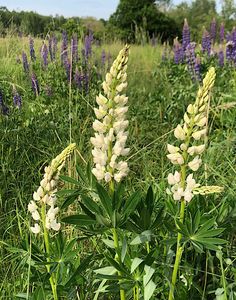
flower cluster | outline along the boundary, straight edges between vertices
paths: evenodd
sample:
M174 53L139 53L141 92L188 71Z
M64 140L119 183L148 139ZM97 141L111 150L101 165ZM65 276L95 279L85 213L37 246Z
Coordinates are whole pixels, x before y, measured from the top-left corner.
M43 178L38 189L33 194L33 198L28 205L28 211L31 213L32 217L36 222L33 227L30 227L32 232L36 234L41 231L40 222L42 223L43 228L49 230L51 229L57 231L60 229L60 223L57 223L56 216L58 212L59 208L55 206L57 198L55 194L57 191L57 187L59 176L61 170L64 165L67 158L74 150L76 145L75 144L71 144L60 153L56 158L52 160L51 164L45 168L45 173ZM39 211L39 207L41 208Z
M182 34L182 43L183 51L185 51L187 47L190 43L190 29L188 24L187 19L184 19L184 22Z
M171 172L168 176L168 182L172 187L167 192L173 195L174 200L182 200L189 202L200 185L196 183L195 179L193 177L193 172L197 171L202 163L201 156L205 149L205 144L199 141L207 134L207 116L209 101L209 93L214 84L215 76L215 68L210 68L203 81L203 86L199 88L199 89L195 103L188 106L185 114L184 115L184 123L181 127L180 123L175 129L174 134L175 138L180 141L180 145L176 146L168 144L167 148L169 153L167 156L172 163L179 166L180 171L175 171L174 175ZM188 172L188 176L185 174Z
M90 138L94 148L92 151L95 167L92 171L98 180L104 180L109 183L113 178L116 182L120 182L128 173L128 163L122 160L119 161L119 157L127 155L129 151L129 148L125 148L125 144L127 139L128 133L126 130L129 123L126 119L126 113L128 110L128 106L126 106L128 99L124 94L119 94L127 87L127 81L126 83L127 76L126 72L129 52L129 46L126 45L119 53L118 56L111 67L110 72L106 74L106 79L102 84L104 92L104 95L101 94L95 99L99 107L94 109L97 118L93 124L93 128L95 131L95 137Z

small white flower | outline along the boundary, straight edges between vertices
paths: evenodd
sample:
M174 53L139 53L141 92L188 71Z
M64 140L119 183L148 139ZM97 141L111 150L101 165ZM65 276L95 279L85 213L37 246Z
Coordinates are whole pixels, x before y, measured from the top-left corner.
M206 124L207 120L207 118L205 117L201 118L196 124L197 126L202 127Z
M168 176L168 183L171 185L176 185L174 184L179 183L181 178L179 177L181 177L179 172L175 171L174 176L171 172Z
M179 151L179 147L176 147L172 145L168 144L167 145L167 149L170 154L173 154L178 152Z
M32 199L28 205L28 210L31 214L32 213L38 209L38 207L34 201Z
M109 173L111 172L106 172L104 176L105 182L107 182L107 183L111 181L112 177L113 176Z
M181 140L185 140L185 132L181 126L179 125L175 128L174 132L174 136L178 139Z
M36 221L40 220L40 216L38 211L36 210L32 212L32 218Z
M170 159L173 164L177 164L181 165L184 164L184 160L182 155L179 153L175 153L173 154L169 154L168 153L167 158Z
M38 234L40 231L40 227L37 223L33 226L35 227L30 227L31 231L35 234Z
M192 161L188 163L189 168L194 171L197 171L198 170L200 166L202 161L199 157L200 156L196 156Z
M205 135L207 130L205 129L207 128L203 129L199 131L194 132L192 135L192 137L196 140L200 140L203 135Z

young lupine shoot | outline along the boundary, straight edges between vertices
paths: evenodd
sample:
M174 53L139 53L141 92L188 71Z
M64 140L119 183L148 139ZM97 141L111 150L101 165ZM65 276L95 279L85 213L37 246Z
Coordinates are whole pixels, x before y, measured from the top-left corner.
M91 142L95 148L92 151L95 166L92 171L92 172L99 181L104 180L108 183L114 181L119 182L127 175L129 170L127 162L119 158L127 155L130 149L125 147L128 134L127 129L129 122L126 118L126 114L128 110L128 106L126 106L128 99L125 94L121 94L127 85L126 79L127 79L126 69L128 60L129 46L125 46L120 52L117 58L110 69L110 72L106 74L106 78L102 85L104 93L97 96L96 101L99 107L94 109L95 114L97 118L92 125L95 132L95 136L91 138Z
M38 189L33 194L33 198L28 205L28 211L30 212L33 219L35 221L34 226L30 227L31 231L36 235L42 232L47 258L47 263L46 265L47 271L50 275L51 270L50 263L50 251L49 230L58 231L60 230L60 223L57 222L56 217L59 209L56 205L56 196L57 188L60 172L64 165L66 160L74 150L76 146L75 144L71 144L60 153L57 157L53 159L50 165L45 168L45 173L43 178ZM49 280L53 294L54 300L58 300L57 289L57 278L54 273L52 273Z
M186 112L184 115L184 124L182 125L178 124L174 131L174 135L178 142L177 146L168 144L167 148L169 153L167 157L177 168L174 173L170 173L168 176L168 182L171 188L166 191L172 195L174 200L181 202L180 215L180 222L183 223L184 219L185 204L191 201L195 194L207 194L221 192L223 188L216 186L200 186L194 178L194 174L200 167L202 163L201 155L205 150L206 146L204 142L204 138L207 133L207 126L210 92L214 84L215 78L215 69L211 67L203 80L203 84L198 91L196 100L194 104L189 104ZM182 234L178 232L176 255L169 296L169 300L173 299L178 270L183 250L181 243Z

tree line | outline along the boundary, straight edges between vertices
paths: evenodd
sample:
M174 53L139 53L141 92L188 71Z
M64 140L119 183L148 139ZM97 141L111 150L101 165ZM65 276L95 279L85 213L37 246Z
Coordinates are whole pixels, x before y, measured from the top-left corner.
M60 32L66 29L69 34L76 32L81 35L87 30L92 30L97 39L111 39L118 38L128 42L143 42L154 37L164 41L168 40L172 41L174 37L181 35L184 18L187 18L191 27L191 32L194 39L199 38L202 31L203 26L207 27L214 17L218 23L224 22L226 29L230 30L236 23L236 6L233 0L222 0L221 10L217 9L217 4L215 0L195 0L190 3L185 1L176 6L174 6L171 0L120 0L116 10L107 21L102 19L98 20L92 17L84 18L77 17L67 18L58 15L54 16L43 16L35 12L27 12L23 11L19 12L14 11L10 11L5 7L0 7L0 35L4 36L10 33L15 33L23 35L29 35L45 37L47 33L54 32Z

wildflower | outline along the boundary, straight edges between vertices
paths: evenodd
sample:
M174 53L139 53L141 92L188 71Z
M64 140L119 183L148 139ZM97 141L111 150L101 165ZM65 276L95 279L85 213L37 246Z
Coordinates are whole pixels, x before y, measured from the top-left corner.
M84 47L84 52L83 52L85 60L86 62L88 59L90 55L91 57L92 52L92 49L93 35L91 31L88 33L90 34L85 36Z
M43 44L41 48L41 55L43 63L43 65L45 68L48 64L48 48L45 42L43 42Z
M78 56L78 41L77 36L78 35L74 34L71 41L71 47L72 55L72 59L73 63L77 63L79 59Z
M31 60L34 61L36 60L35 52L34 45L34 41L32 37L30 37L29 40L30 54Z
M216 37L216 21L214 17L213 19L210 26L210 36L213 43L214 44Z
M13 90L13 102L14 106L19 107L17 108L21 108L22 104L22 101L21 97L17 91L14 85Z
M209 56L211 52L211 38L209 33L204 27L202 38L202 51L203 53L207 53Z
M127 76L126 71L127 67L129 47L125 46L120 52L110 69L110 72L106 75L106 79L102 85L104 93L97 96L96 101L99 107L94 109L95 114L97 118L92 125L95 132L95 136L91 138L91 142L95 148L92 151L93 159L95 166L92 171L98 180L105 180L107 183L114 179L116 182L120 182L128 173L128 163L119 159L120 157L128 154L130 148L125 148L125 146L128 134L127 129L129 123L125 116L128 109L126 105L128 99L124 94L120 95L120 94L127 86L126 80Z
M62 65L65 65L66 61L67 63L68 57L68 41L67 32L65 31L62 32L62 37L61 52L61 61Z
M29 71L29 66L27 56L25 52L23 50L22 54L22 58L23 68L26 73L30 72Z
M185 51L187 47L190 43L190 29L188 24L187 19L184 19L184 22L182 34L182 43L183 51Z
M180 123L175 129L174 134L177 139L181 141L180 147L168 144L167 147L169 153L166 157L175 165L180 167L180 171L176 170L174 174L170 173L168 176L168 184L172 186L167 192L173 195L173 200L180 201L190 202L196 192L194 191L201 191L200 186L193 177L192 171L196 172L202 164L202 160L200 156L205 151L205 144L197 144L207 132L207 109L210 91L213 86L215 78L215 69L211 67L203 80L203 86L199 88L199 89L195 103L188 106L184 119L184 123L181 127ZM205 191L209 193L216 190L210 187ZM189 171L191 174L186 175Z
M10 112L9 108L6 106L3 100L3 95L1 91L0 92L0 108L3 115L8 116Z
M221 23L220 30L220 42L223 43L224 42L225 28L224 23Z
M45 173L43 178L40 183L40 185L37 190L33 194L33 198L28 205L28 210L31 214L32 217L36 222L33 227L30 227L31 231L36 234L41 231L41 222L42 226L49 230L51 229L57 232L60 228L60 223L58 223L56 219L56 215L58 214L59 208L55 206L57 198L56 197L57 188L60 172L65 163L67 157L74 151L76 144L71 144L60 153L57 157L53 159L50 165L45 168Z
M184 55L183 53L183 49L180 43L179 43L177 38L175 38L174 41L174 62L177 64L181 63L183 60Z
M222 67L224 66L224 52L221 44L220 49L218 55L219 62L219 66Z
M31 77L32 89L35 95L38 96L40 92L39 87L38 81L35 73L32 73Z

